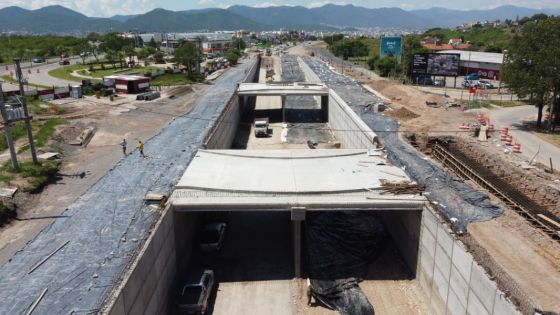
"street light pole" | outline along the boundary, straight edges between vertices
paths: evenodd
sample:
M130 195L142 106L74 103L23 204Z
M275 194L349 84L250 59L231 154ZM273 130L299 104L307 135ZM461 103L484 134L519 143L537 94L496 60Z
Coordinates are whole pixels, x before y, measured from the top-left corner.
M505 61L505 58L508 52L508 50L503 50L502 61L502 65L501 63L500 69L499 80L500 78L498 92L500 95L500 101L502 101L502 91L501 93L502 83L503 79L502 78L504 73L503 69Z

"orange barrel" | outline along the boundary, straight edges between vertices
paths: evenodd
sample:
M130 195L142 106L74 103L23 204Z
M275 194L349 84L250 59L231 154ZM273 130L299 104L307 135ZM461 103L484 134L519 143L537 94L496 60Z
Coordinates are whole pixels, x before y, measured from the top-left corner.
M501 133L507 135L508 133L508 127L504 127L501 129Z
M494 130L494 124L490 122L488 126L489 131L490 130Z
M513 147L513 152L516 153L521 153L521 144L519 143L515 143L515 145Z
M503 132L500 136L500 140L502 141L506 141L506 139L508 135L507 134L503 134Z
M509 134L506 138L505 143L506 145L511 146L512 144L512 138Z

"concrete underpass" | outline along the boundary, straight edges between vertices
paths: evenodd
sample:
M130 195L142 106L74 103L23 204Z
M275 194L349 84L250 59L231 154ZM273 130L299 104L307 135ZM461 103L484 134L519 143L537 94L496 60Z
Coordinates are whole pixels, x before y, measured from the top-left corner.
M326 71L319 68L317 74L300 57L286 56L281 60L274 57L272 67L283 74L274 81L293 81L268 85L273 94L239 96L244 83L256 83L262 75L263 68L252 67L227 103L183 173L157 223L125 274L121 285L105 308L109 315L175 313L178 291L185 283L198 281L202 270L210 268L216 272L216 283L209 302L208 314L336 314L321 305L306 305L307 278L328 284L352 278L359 280L359 289L342 290L358 296L361 304L366 298L378 314L519 314L509 299L468 251L438 212L416 191L390 189L411 181L403 168L392 165L387 158L387 151L379 149L379 138L360 117L362 108L353 108L333 90L329 88L327 100L318 76ZM217 252L203 254L199 249L200 231L205 222L227 222L223 248ZM273 132L269 137L254 138L251 120L262 115L270 115ZM353 83L347 82L359 99L371 97ZM308 88L324 96L319 97L306 94L301 91L306 81L312 83ZM351 308L357 304L350 295L344 295L341 305Z
M383 246L370 261L364 281L359 284L378 314L406 313L429 314L414 281L418 252L421 214L424 201L422 197L395 197L364 191L364 187L378 188L376 177L396 181L407 177L399 168L387 165L373 167L383 160L378 154L367 150L376 148L375 136L366 131L337 138L325 113L325 101L340 102L332 97L277 95L246 97L238 103L243 110L224 119L223 128L229 128L234 116L238 115L239 123L231 143L232 149L246 149L246 151L228 150L210 139L207 151L199 151L171 197L176 231L181 229L180 222L197 222L193 230L198 232L204 222L216 220L216 213L228 222L224 246L219 253L204 254L198 251L196 234L176 252L182 253L187 267L178 271L179 283L197 281L202 271L209 268L215 270L218 289L212 297L211 314L335 314L324 307L309 307L305 305L308 252L306 240L306 217L320 216L330 211L348 210L369 213L383 221L388 232ZM274 81L286 81L281 75L280 58L265 58L261 64L259 79L263 83L267 66L275 70ZM269 117L272 131L268 137L254 137L252 122L257 117ZM370 144L357 150L348 150L361 141ZM309 149L309 139L318 150ZM400 235L404 227L411 230ZM215 135L226 134L217 129ZM348 270L348 276L355 273Z

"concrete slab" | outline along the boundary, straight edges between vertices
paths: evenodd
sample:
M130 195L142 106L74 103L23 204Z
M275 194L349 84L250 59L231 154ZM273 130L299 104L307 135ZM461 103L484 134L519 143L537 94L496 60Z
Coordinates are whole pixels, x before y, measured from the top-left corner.
M0 197L7 198L12 198L17 191L19 189L16 187L12 187L14 188L7 187L9 188L0 188Z
M341 192L363 191L367 189L380 189L382 179L392 182L399 181L410 181L403 170L395 166L385 165L386 161L380 157L368 155L366 150L253 150L247 151L225 150L199 150L178 184L176 188L189 188L213 190L251 192L302 193Z
M472 272L470 282L471 292L470 296L472 297L473 293L475 294L488 312L492 311L494 307L495 294L497 289L495 282L491 281L482 267L476 264L473 264Z
M484 307L482 303L475 294L471 291L469 295L468 303L467 307L467 311L469 315L490 315L490 314L486 308Z
M473 261L472 256L467 252L465 247L458 242L454 240L454 245L452 259L453 264L464 279L468 281L470 280Z
M48 160L57 159L60 154L56 152L48 152L38 155L37 156L38 159L41 160Z

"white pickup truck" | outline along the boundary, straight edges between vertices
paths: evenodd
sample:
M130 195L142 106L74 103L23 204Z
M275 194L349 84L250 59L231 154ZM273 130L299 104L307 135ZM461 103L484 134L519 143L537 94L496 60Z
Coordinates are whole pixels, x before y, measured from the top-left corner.
M265 118L256 118L254 121L254 129L255 137L263 136L264 137L268 136L269 124L269 118L267 117Z

